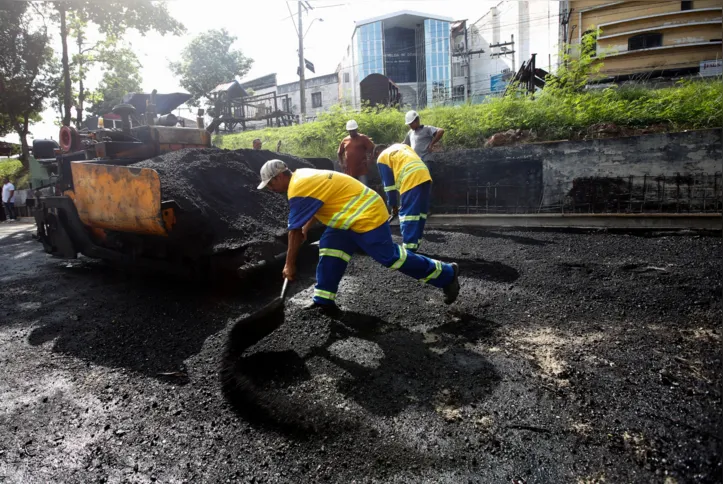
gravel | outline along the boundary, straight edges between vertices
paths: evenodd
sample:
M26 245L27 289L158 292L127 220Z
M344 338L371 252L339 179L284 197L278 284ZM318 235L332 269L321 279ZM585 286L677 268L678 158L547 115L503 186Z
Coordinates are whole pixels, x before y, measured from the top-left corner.
M364 256L355 255L340 289L338 301L348 312L340 322L299 309L311 297L314 260L305 261L300 280L292 284L283 323L266 338L244 350L235 371L252 385L238 408L228 403L220 389L218 366L233 322L279 295L280 274L271 274L252 286L201 287L151 276L128 276L92 260L63 261L47 258L28 232L0 232L0 479L4 482L398 482L420 483L499 482L718 482L721 473L720 400L721 239L712 237L516 231L427 232L422 251L462 263L462 292L457 304L444 306L441 292L385 269Z
M279 240L284 233L288 215L288 206L284 196L267 190L257 190L260 167L270 159L283 159L292 170L313 166L303 159L264 150L239 150L233 151L210 148L180 150L134 164L133 166L154 169L160 174L163 200L174 200L183 212L177 216L179 223L174 232L182 231L184 235L199 238L204 249L214 253L233 251L250 247L269 246L265 252L272 255L284 249Z

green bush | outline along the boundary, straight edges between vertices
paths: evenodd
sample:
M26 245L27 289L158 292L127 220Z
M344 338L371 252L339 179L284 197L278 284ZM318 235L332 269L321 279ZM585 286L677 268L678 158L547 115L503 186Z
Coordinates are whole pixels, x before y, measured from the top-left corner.
M723 83L720 78L709 81L682 81L673 87L660 89L647 89L639 87L613 87L597 91L571 89L567 86L550 85L534 97L520 95L492 98L483 104L430 108L419 112L423 123L443 128L447 131L442 141L444 149L479 148L491 134L511 129L530 129L541 140L567 139L595 124L612 123L622 127L641 127L664 123L674 130L723 127ZM251 148L253 139L259 137L268 149L275 149L277 141L282 140L282 151L304 157L324 157L335 158L339 142L346 135L345 124L348 119L357 119L361 132L368 135L378 144L388 144L402 141L407 131L404 121L404 113L392 108L380 109L366 107L360 111L338 106L328 112L321 114L316 122L291 127L273 128L215 137L215 145L227 149Z
M23 168L21 161L14 159L9 159L7 160L0 161L0 181L7 177L8 177L12 180L16 180L20 178Z

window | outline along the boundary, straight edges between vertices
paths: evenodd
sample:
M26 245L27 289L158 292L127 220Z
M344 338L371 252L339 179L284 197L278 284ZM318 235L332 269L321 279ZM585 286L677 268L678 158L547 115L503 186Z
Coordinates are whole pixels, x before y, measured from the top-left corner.
M356 33L358 58L357 61L358 77L360 80L366 78L369 74L376 73L384 74L383 57L383 45L382 22L379 21L358 27Z
M455 77L464 77L465 73L465 70L463 65L460 62L456 62L452 64L452 76Z
M347 71L347 73L343 73L343 82L345 83L349 83L350 81L350 75Z
M321 91L316 93L312 93L312 108L320 108L322 105L322 95Z
M427 100L440 101L450 96L452 91L451 86L451 79L450 72L451 68L450 45L450 23L432 19L424 19L425 66L427 85Z
M681 1L681 9L682 11L689 10L693 9L693 2L691 1Z
M658 47L662 46L662 34L658 33L644 33L646 34L641 34L628 38L628 49L629 51L645 49L651 48Z
M290 113L291 111L290 105L289 101L290 101L288 97L284 97L283 99L282 97L282 110L285 112Z

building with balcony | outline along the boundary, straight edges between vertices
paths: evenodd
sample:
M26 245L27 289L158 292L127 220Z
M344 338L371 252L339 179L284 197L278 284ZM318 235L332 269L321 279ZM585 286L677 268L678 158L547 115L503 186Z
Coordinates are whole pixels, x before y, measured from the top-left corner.
M565 11L569 11L569 21L560 34L574 43L580 43L584 34L598 31L595 48L597 55L604 56L601 74L608 79L620 80L655 77L669 77L685 75L720 75L722 52L722 6L720 0L636 2L580 0L563 2Z
M442 102L451 96L451 63L450 32L451 18L436 16L410 11L401 11L394 13L357 22L347 52L339 66L340 100L357 108L361 106L360 82L372 74L381 74L389 78L399 89L404 105L415 109Z

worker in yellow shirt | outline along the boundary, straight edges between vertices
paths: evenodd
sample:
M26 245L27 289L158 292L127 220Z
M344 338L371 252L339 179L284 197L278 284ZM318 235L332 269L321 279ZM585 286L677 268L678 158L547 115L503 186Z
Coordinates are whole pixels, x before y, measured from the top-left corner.
M358 248L386 267L442 289L445 295L444 302L450 305L456 300L460 289L458 279L459 269L456 263L448 264L413 253L393 242L385 204L378 194L352 177L335 171L308 169L299 169L292 173L284 162L279 160L271 160L262 165L260 189L267 187L277 193L287 193L289 202L288 245L286 262L282 275L289 280L294 280L296 273L296 261L299 249L312 225L317 221L327 226L319 242L319 261L316 274L317 280L312 301L306 308L320 308L330 316L338 316L341 312L335 302L340 281L352 256Z
M378 157L377 162L380 174L389 205L394 213L399 215L400 228L403 240L403 247L411 251L417 251L421 242L430 204L432 180L430 173L426 165L412 148L405 144L393 144L381 152Z

